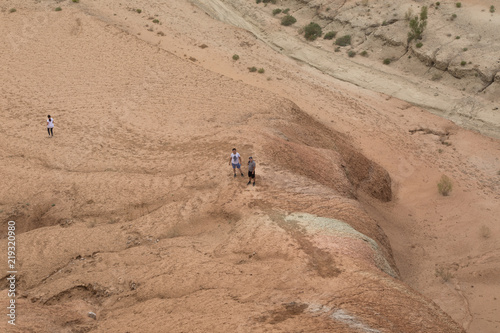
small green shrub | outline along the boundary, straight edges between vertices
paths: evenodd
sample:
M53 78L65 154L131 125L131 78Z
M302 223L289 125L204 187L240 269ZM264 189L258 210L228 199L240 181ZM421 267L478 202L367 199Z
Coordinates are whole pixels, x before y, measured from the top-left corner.
M249 68L249 72L257 72L257 68L253 66L254 67L249 67L248 70Z
M383 60L383 64L388 65L391 63L391 59L387 58Z
M436 2L436 4L435 2L436 6L440 6L440 2Z
M492 5L491 4L489 11L491 12L489 13L494 13L495 11L495 7Z
M461 8L462 5L461 2L458 2L455 4L457 8Z
M352 50L348 51L348 56L350 57L354 57L356 54L356 52Z
M287 13L291 10L288 8L282 11L283 14L289 14Z
M282 11L281 9L277 8L272 11L273 16L274 16L281 13Z
M454 38L459 39L460 39L460 36L457 36Z
M232 59L236 61L239 60L240 56L239 58L239 55L235 54L232 56Z
M460 65L463 66L467 65L466 64L466 61L461 61Z
M468 48L463 48L464 53L465 52L468 51Z
M262 0L256 0L257 5L258 4L262 2Z
M293 24L297 21L294 17L290 15L287 15L283 17L281 21L281 25L288 26L289 26Z
M368 56L368 52L365 50L361 52L360 55L364 57L367 57Z
M56 6L55 11L62 11L62 8L61 7L57 7Z
M456 14L452 14L451 19L453 20L457 18L457 15Z
M419 41L416 45L417 48L421 48L423 45L424 44L420 42Z
M80 0L72 0L73 3L79 3Z
M350 35L346 35L336 39L335 44L339 46L346 46L351 44L351 37Z
M340 52L340 47L336 47L334 50L334 52Z
M452 183L450 178L445 175L442 175L442 176L439 183L437 185L439 193L444 196L448 196L449 194L452 190Z
M142 10L140 9L136 9L136 12L140 14L141 12L142 14Z
M13 13L17 11L15 8L11 8L9 11L9 13Z
M160 21L158 19L154 19L152 22L156 24L159 24Z
M324 39L331 40L334 38L335 38L335 37L337 33L336 31L330 31L324 35Z
M312 41L321 36L322 34L322 30L320 26L316 23L312 22L311 23L307 25L304 29L305 38L308 40Z
M259 74L262 74L266 71L262 68L259 68L258 71Z

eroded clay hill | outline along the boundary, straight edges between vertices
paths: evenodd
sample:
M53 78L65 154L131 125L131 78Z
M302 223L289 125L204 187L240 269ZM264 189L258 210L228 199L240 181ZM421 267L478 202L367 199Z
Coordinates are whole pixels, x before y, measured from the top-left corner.
M3 119L0 132L2 185L0 195L2 229L10 219L17 222L18 273L17 325L13 327L1 320L2 331L15 332L464 332L459 326L432 301L409 288L400 278L387 237L356 199L361 194L383 203L392 199L391 178L383 168L360 153L345 135L336 132L302 111L296 104L275 94L210 71L178 57L107 23L107 19L67 6L61 13L28 4L19 6L17 16L2 11L1 36L2 84L0 103ZM244 177L233 178L227 163L229 151L235 145L245 160L251 154L258 163L257 187L247 187ZM40 17L40 10L47 19L24 39L8 40ZM54 138L45 138L43 122L47 112L53 115L56 125ZM5 282L2 278L1 304L6 303ZM97 314L96 320L87 316L89 310ZM2 259L2 273L7 269Z
M310 65L333 77L410 102L448 119L464 127L498 138L500 119L499 103L500 87L500 44L498 33L500 4L496 1L443 1L439 2L370 0L354 1L336 0L332 1L314 0L285 0L260 2L243 0L192 0L201 8L214 18L249 31L276 51ZM408 42L409 20L419 15L423 6L428 6L427 24L421 39ZM324 35L313 41L306 41L304 37L304 27L311 22L320 24ZM286 28L279 23L287 15L292 15L297 21ZM346 45L340 46L335 44L336 39L348 35L351 41ZM322 37L329 32L335 33L333 40L327 40Z

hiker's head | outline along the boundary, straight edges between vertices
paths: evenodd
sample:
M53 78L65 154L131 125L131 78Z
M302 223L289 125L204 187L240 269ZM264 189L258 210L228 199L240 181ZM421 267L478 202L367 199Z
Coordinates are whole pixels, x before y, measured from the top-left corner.
M49 114L48 116L49 120L51 117Z
M234 148L232 150L234 154L236 152L236 148Z
M252 163L253 159L250 155L249 160L250 163L251 161Z

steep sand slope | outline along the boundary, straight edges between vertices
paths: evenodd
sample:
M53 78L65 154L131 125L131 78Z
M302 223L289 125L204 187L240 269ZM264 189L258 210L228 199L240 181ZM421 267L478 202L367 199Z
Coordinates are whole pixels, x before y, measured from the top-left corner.
M18 12L25 20L9 18L3 29L19 39L16 50L8 38L2 55L11 65L1 73L7 82L1 102L7 119L2 126L6 182L1 194L3 220L14 217L22 228L21 243L34 245L20 248L22 296L18 319L25 325L20 331L68 331L92 328L97 331L151 331L163 326L166 331L301 331L460 331L439 309L389 276L396 273L386 239L372 219L387 227L404 280L436 300L462 324L481 332L495 331L495 269L499 251L494 246L498 231L498 160L494 158L499 143L464 131L404 103L335 82L270 52L242 31L231 32L185 3L119 5L110 1L109 7L67 4L59 14L41 6L32 11ZM243 156L254 155L259 163L257 188L247 190L243 180L233 180L227 166L228 150L236 144ZM363 168L372 165L346 143L351 140L391 173L394 203L384 204L370 197L371 189L388 182L382 171L375 177L363 177ZM452 267L454 291L434 277L434 265L464 257L464 252L472 257ZM444 170L460 183L451 198L438 198L435 187L436 180ZM214 75L115 28L120 27L196 62L226 76ZM42 109L49 110L56 119L56 138L39 143L44 134ZM450 131L451 147L442 146L435 134L407 133L418 126ZM167 36L159 36L142 25L157 13L163 24L157 27ZM247 75L246 64L265 64L265 76ZM320 215L346 222L363 234L358 234L337 221L315 218ZM478 216L491 234L482 240L479 230ZM242 55L242 63L233 65L230 58L234 51ZM364 197L372 216L353 198ZM315 118L309 117L289 101L278 96L286 96ZM98 312L97 323L85 315L90 310ZM455 297L463 297L471 309L462 308ZM128 10L141 7L143 16ZM480 291L463 287L472 282ZM451 246L459 239L461 252ZM329 126L348 134L334 134ZM464 230L475 237L463 238ZM37 29L25 28L30 21Z

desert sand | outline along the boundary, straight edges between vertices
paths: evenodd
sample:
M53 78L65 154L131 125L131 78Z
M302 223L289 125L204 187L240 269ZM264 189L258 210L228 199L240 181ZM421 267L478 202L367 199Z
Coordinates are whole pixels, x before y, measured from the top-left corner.
M7 221L16 221L16 326L9 324L3 313L0 328L8 332L451 332L492 333L500 331L500 222L500 151L498 111L498 67L492 59L485 68L457 74L451 58L440 80L431 80L435 66L426 71L425 56L382 66L387 51L398 55L398 45L381 47L372 39L369 58L350 58L322 40L307 43L298 31L312 19L325 20L370 6L388 6L384 1L349 4L332 15L335 2L281 1L274 5L244 1L43 1L29 2L15 0L0 4L1 126L0 248L7 249ZM487 22L498 23L498 13L488 13L489 2L471 1L461 3L473 27L484 30ZM270 12L279 7L289 7L298 20L296 26L283 28ZM1 261L0 303L5 312L9 300L6 250ZM478 56L492 54L500 47L491 30L481 33L489 50L468 46ZM233 146L242 154L244 177L234 177L228 159ZM257 161L256 186L247 186L246 163L250 155ZM447 197L439 194L437 185L442 175L450 177L454 188ZM48 138L44 123L48 113L55 119L54 138ZM395 11L404 14L409 6L422 4L409 1ZM402 30L396 23L372 28ZM451 13L454 2L440 4ZM430 34L424 38L424 45L432 45ZM248 72L253 66L265 72Z

